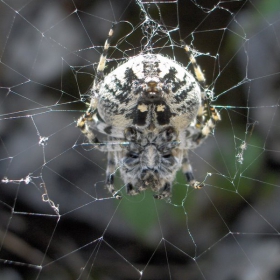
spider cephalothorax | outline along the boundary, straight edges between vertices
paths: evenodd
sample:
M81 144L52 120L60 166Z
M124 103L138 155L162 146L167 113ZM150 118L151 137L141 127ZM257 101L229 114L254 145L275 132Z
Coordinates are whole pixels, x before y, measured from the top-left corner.
M120 171L126 185L128 194L136 194L149 187L157 193L157 197L162 196L166 196L166 191L170 192L171 186L177 171L181 165L182 158L182 154L177 147L181 144L177 140L177 134L173 127L167 127L158 133L152 132L140 131L132 128L128 128L125 133L126 138L129 142L127 148L122 150L118 156L120 160Z
M106 185L109 191L117 198L121 197L118 191L114 190L114 175L116 167L118 166L128 194L135 195L149 187L156 193L155 198L162 198L171 196L171 188L177 171L181 168L186 176L188 184L195 188L199 188L204 184L197 182L194 178L187 153L189 149L194 149L204 140L215 127L216 122L220 120L220 115L210 104L211 93L205 90L205 78L188 47L184 47L194 68L195 77L181 65L175 61L159 54L141 54L131 58L104 77L104 71L107 53L113 33L111 28L97 68L97 73L92 90L91 103L86 113L78 120L77 124L88 139L96 148L108 153L108 163L106 175ZM94 130L101 132L115 141L101 142L95 137Z

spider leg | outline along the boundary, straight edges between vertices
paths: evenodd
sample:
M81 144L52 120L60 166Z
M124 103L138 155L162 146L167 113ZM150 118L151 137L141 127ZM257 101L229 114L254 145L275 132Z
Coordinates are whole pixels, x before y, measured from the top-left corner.
M98 66L97 67L97 71L96 76L94 80L93 86L93 90L98 92L100 83L104 80L104 70L106 65L106 61L109 47L110 47L111 40L114 32L114 24L113 24L108 34L107 39L105 42L102 54L101 54Z
M211 97L211 91L207 90L206 81L205 77L192 52L188 45L184 45L184 48L188 56L193 68L196 78L199 83L201 87L201 104L198 111L195 123L186 129L186 137L192 140L187 142L189 147L185 148L182 161L182 169L185 175L190 186L194 188L200 188L205 185L195 180L193 173L191 164L189 160L187 150L191 148L195 148L214 130L216 123L221 120L220 114L215 108L210 105Z
M99 86L102 82L104 78L104 69L105 69L108 50L110 46L111 39L113 35L114 31L113 32L114 24L108 34L107 40L105 42L102 54L101 54L98 66L97 67L97 72L94 81L92 89L93 94L90 105L86 113L82 116L81 116L77 122L77 125L85 135L88 139L90 143L95 144L98 149L102 151L107 151L104 147L107 143L101 143L95 135L93 131L93 127L99 131L106 134L110 135L107 130L113 129L109 126L108 126L102 121L96 119L96 112L98 101L98 97L93 95L98 95ZM104 131L100 131L98 126L101 126ZM115 148L110 148L113 150ZM91 123L91 125L88 124Z
M184 150L184 153L182 163L182 170L186 177L187 181L188 184L192 187L196 189L199 189L203 187L204 185L204 184L197 181L196 181L193 173L191 164L189 160L187 150Z
M114 176L116 165L115 161L114 154L113 152L108 152L108 157L106 173L106 184L105 186L110 193L117 199L121 199L122 198L118 191L115 191L114 184Z
M219 113L216 109L211 106L209 106L210 116L208 119L204 119L206 118L202 116L197 116L196 128L200 130L200 132L197 137L195 141L199 144L201 140L205 138L213 131L215 127L217 122L221 120L220 114Z
M205 84L206 80L202 71L201 70L200 66L198 65L196 60L191 51L188 45L185 45L184 48L188 56L190 61L192 64L196 77L198 81L201 85L203 87L205 87Z
M162 188L160 189L159 194L157 194L153 195L155 199L162 199L167 198L171 196L171 192L172 184L170 182L166 182Z
M77 127L79 127L84 135L87 137L90 143L100 143L98 139L93 132L93 131L88 124L88 122L93 122L93 119L94 111L92 111L89 109L86 113L79 118L77 122Z
M135 195L139 194L139 190L135 189L131 183L127 183L129 184L126 184L126 190L128 195Z
M91 122L94 128L96 123L94 120L94 111L93 111L89 109L86 113L79 118L77 122L77 127L79 127L80 128L82 133L86 136L89 142L94 145L94 147L100 150L101 151L106 152L108 149L108 147L106 147L106 143L104 143L100 142L98 138L95 135L93 129L89 124Z
M210 105L211 98L210 94L207 94L206 85L206 80L204 75L189 47L189 46L185 45L184 48L188 55L193 67L195 75L203 90L201 94L202 103L198 111L196 119L196 128L201 131L196 140L197 144L199 144L201 140L207 137L214 129L217 122L221 120L220 114L215 108Z
M81 128L81 132L88 138L89 143L93 144L92 146L103 152L116 151L121 151L128 143L123 140L123 134L119 130L112 127L112 126L108 125L98 118L97 114L94 112L97 110L91 110L89 109L84 115L79 118L77 122L77 127ZM115 137L120 140L114 141L106 141L108 142L100 141L95 135L94 130L106 135Z

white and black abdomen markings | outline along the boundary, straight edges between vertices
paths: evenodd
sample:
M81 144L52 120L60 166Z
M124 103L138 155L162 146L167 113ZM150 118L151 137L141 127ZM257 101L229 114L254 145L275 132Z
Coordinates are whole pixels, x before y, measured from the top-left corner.
M152 124L156 127L161 127L167 125L173 126L179 130L186 129L196 116L201 102L201 90L199 84L192 75L179 64L159 54L145 54L134 58L121 65L106 76L97 94L98 104L97 108L101 119L106 123L108 127L112 126L116 128L123 129L130 126L136 126L144 129L148 127Z

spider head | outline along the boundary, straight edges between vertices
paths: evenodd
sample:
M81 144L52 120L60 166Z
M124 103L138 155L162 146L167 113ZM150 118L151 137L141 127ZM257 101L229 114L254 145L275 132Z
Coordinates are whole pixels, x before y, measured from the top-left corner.
M149 187L154 191L158 193L155 197L160 198L170 196L171 186L177 170L179 169L181 160L181 154L178 148L179 143L177 140L177 134L173 127L168 127L156 133L150 132L146 134L133 128L128 128L126 131L126 140L131 141L121 161L122 163L121 170L122 176L127 186L127 190L129 194L136 194Z

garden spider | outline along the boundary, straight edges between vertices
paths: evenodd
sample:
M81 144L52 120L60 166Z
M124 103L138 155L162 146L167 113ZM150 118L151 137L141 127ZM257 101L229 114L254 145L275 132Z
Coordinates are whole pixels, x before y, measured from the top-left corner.
M194 69L195 77L181 65L175 61L162 55L150 53L142 54L132 57L105 76L104 71L108 50L114 32L112 27L109 33L101 55L93 85L90 105L86 113L78 119L77 125L85 135L93 146L102 151L108 153L108 161L106 175L106 187L115 198L121 198L120 191L116 191L114 187L114 174L117 166L118 166L128 194L135 195L149 187L155 192L154 197L159 199L171 197L172 183L177 172L181 168L185 175L189 185L195 188L201 188L203 184L196 181L193 174L191 165L188 158L188 150L196 148L213 130L220 117L216 109L210 105L212 94L206 88L204 76L191 51L187 45L183 46ZM108 136L108 142L99 141L95 135L94 130Z

